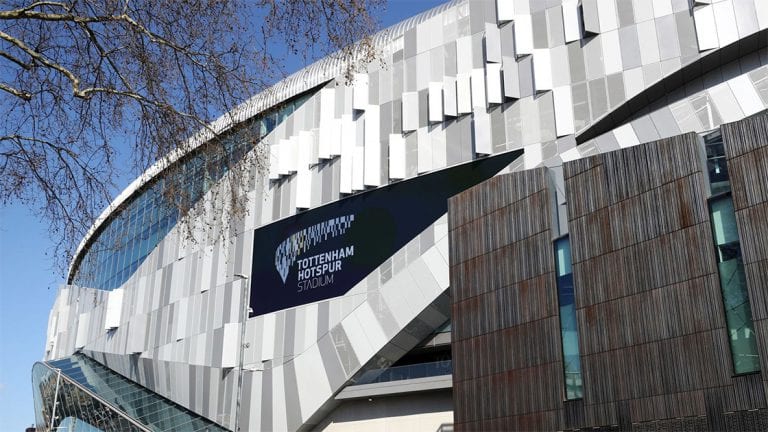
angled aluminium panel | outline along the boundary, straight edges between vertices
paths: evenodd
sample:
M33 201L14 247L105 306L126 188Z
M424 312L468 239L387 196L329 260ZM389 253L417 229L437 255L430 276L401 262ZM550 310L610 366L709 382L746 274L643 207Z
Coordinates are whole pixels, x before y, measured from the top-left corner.
M638 38L640 49L641 63L645 65L658 62L660 61L660 53L658 37L654 20L650 19L640 23L637 26ZM712 31L713 35L715 33L713 25Z
M566 136L575 133L573 114L573 107L570 86L561 86L553 89L553 97L556 131L558 137Z
M106 312L104 329L107 330L117 328L120 324L124 291L123 289L116 289L107 293L108 295Z
M331 157L339 156L341 153L341 120L337 118L331 118L329 122L329 127L330 133L329 137L330 143L329 148Z
M599 34L600 32L599 9L598 0L582 0L582 14L585 32L593 34Z
M533 40L532 19L530 15L526 14L518 14L515 18L514 28L515 38L515 49L517 56L532 54L534 47Z
M565 41L566 43L576 41L581 38L581 33L578 6L578 0L567 0L563 2L561 10L562 10Z
M354 120L352 114L344 114L341 118L341 149L340 172L340 192L347 194L352 193L352 168L354 156L355 140L356 133Z
M456 78L457 92L457 108L459 114L467 114L472 112L472 102L471 77L469 73L459 73Z
M87 312L85 313L79 314L78 318L77 331L75 339L75 348L80 349L84 347L88 341L88 331L90 324L91 312Z
M503 68L503 79L504 95L506 98L519 99L521 95L519 79L519 68L517 63L513 57L504 57Z
M754 87L751 81L747 75L742 75L728 81L729 86L745 116L749 116L763 110L765 108L761 99Z
M499 23L506 22L514 20L515 16L515 7L514 0L495 0L496 4L497 14L497 18Z
M553 86L551 64L551 51L548 49L534 49L533 54L534 84L536 92L551 90Z
M758 23L760 29L764 29L768 28L768 2L761 0L754 0L754 4L757 17Z
M694 21L699 51L703 51L716 48L719 46L717 35L717 31L715 22L713 9L710 5L706 7L701 7L694 10ZM643 43L642 34L640 34L640 42Z
M622 148L634 146L639 144L639 140L630 122L613 130L613 133L620 147Z
M312 139L311 132L303 131L297 136L291 138L297 140L298 152L298 163L296 193L296 208L307 209L311 207L312 199L312 173L309 166L312 164L310 149L312 145Z
M402 130L405 132L410 132L419 128L419 100L417 92L406 92L402 94Z
M332 88L325 88L320 90L320 117L319 128L320 132L319 141L319 159L330 159L332 153L331 149L333 140L333 118L335 110L335 90Z
M237 323L225 323L223 329L221 359L221 366L224 368L233 368L237 366L239 349L238 344L240 333L240 325Z
M486 66L486 76L487 96L489 104L499 104L503 103L504 99L501 75L501 69L502 65L498 63L488 63Z
M423 173L433 169L433 150L431 140L427 128L422 128L417 131L417 149L418 153L417 158L417 169L418 173Z
M389 134L389 177L392 179L402 179L406 178L406 149L405 140L401 134Z
M352 182L352 190L365 190L364 181L365 147L361 146L356 146L354 149L353 161Z
M618 20L615 0L598 0L598 12L600 28L601 33L616 30L619 26Z
M506 57L516 58L514 35L514 23L510 23L500 27L501 49L502 63L504 63Z
M456 50L457 72L460 74L467 74L471 72L472 68L472 36L465 36L457 39L456 42Z
M443 82L430 82L428 89L428 117L430 122L443 122Z
M490 63L502 63L501 33L499 27L495 24L491 23L485 23L485 47L486 61Z
M445 116L455 117L458 116L456 78L445 76L443 83L444 94L443 98L444 106L444 112Z
M714 3L712 6L716 23L719 46L724 47L738 40L739 39L737 23L732 3L728 1Z
M487 105L485 78L485 68L477 68L472 70L471 79L471 84L472 104L473 108L482 108L484 111Z
M652 0L653 6L654 17L657 18L669 15L673 13L673 9L672 7L671 0Z
M601 34L603 55L603 60L605 67L605 74L608 75L620 72L623 70L622 65L621 50L618 30L612 30Z
M368 107L369 83L368 74L362 73L356 73L353 82L353 109L358 110L364 110Z
M275 180L279 179L279 152L280 150L279 145L269 145L269 180Z
M298 149L295 141L288 139L279 139L279 167L279 174L284 175L288 175L293 172L296 172L298 164L297 155L298 157Z
M491 134L491 122L490 115L484 111L476 111L473 117L474 126L473 130L474 134L475 153L482 154L488 155L493 153Z
M364 184L367 186L381 186L382 166L381 153L380 124L380 107L377 105L370 105L366 108L365 125L365 151Z

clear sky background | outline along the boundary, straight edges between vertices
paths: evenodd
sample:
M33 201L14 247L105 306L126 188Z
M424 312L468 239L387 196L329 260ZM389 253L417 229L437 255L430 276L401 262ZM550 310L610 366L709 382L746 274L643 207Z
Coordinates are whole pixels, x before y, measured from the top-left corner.
M48 316L59 286L64 282L63 277L52 268L51 249L55 243L50 238L45 224L41 222L25 207L18 205L0 207L0 432L22 431L34 422L31 375L32 364L41 359L44 351ZM445 2L449 0L389 0L386 13L380 18L384 27L388 26ZM116 182L121 189L126 186L137 174L125 172ZM287 64L287 71L297 70L301 63ZM112 195L117 196L118 190Z

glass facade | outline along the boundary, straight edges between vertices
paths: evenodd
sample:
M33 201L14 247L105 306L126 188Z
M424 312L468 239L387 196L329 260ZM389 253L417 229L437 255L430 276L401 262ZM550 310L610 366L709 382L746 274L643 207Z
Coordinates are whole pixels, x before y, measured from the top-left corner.
M734 371L736 374L760 371L760 365L745 274L732 199L729 194L710 201L711 222L715 244L720 283L730 343Z
M704 137L711 192L713 196L709 202L711 226L714 239L721 291L729 337L734 373L738 374L756 372L760 370L760 364L751 311L733 201L730 192L730 184L723 142L721 133L717 131Z
M188 203L193 204L219 180L226 174L227 167L232 166L256 145L248 136L265 136L283 121L310 97L312 93L307 93L282 104L251 119L242 127L230 133L222 139L222 148L209 151L202 149L180 160L177 169L160 174L125 202L121 207L110 215L110 219L103 224L83 253L69 282L75 285L106 290L112 290L122 285L134 272L159 242L175 225L179 217L176 204L168 201L165 184L186 185ZM170 179L169 174L182 177Z
M63 359L35 364L32 374L37 429L42 430L56 429L83 431L203 431L217 432L226 430L114 372L90 358L81 354Z
M447 360L390 367L385 369L372 370L365 372L355 383L359 385L364 384L397 381L402 380L449 375L452 375L452 360L448 359Z
M707 162L707 168L709 176L710 186L712 194L716 195L721 193L730 191L730 186L728 170L722 137L720 131L709 134L705 138L705 147Z
M573 278L569 237L567 236L556 240L554 244L559 307L563 357L563 364L565 384L565 399L578 399L583 397L583 388L578 337Z

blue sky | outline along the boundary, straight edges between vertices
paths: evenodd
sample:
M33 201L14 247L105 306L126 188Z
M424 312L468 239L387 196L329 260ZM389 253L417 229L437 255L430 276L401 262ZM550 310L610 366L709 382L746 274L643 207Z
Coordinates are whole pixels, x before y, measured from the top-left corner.
M0 427L4 431L22 431L34 422L31 376L32 364L42 358L49 312L55 298L56 292L63 279L52 267L51 253L54 242L50 239L46 226L27 209L19 205L0 206ZM381 18L382 26L388 26L444 2L439 0L389 0L385 15ZM124 187L132 180L133 175L125 173L119 186ZM288 71L297 69L300 65L288 66Z

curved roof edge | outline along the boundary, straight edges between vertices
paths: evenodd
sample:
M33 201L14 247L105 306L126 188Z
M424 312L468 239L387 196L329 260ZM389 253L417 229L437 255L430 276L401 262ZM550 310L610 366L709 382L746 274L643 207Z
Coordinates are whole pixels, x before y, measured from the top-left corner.
M205 128L195 134L175 150L156 162L126 187L102 212L93 223L79 244L70 261L67 277L68 282L74 275L74 266L79 256L83 253L95 234L114 212L140 189L166 169L216 135L226 132L230 128L247 120L295 95L302 93L342 74L348 62L359 60L355 58L345 61L336 56L337 52L320 59L308 66L288 76L272 86L250 98L230 111L222 115ZM395 24L372 35L375 48L383 47L417 25L467 0L451 0L446 3Z
M642 114L642 108L651 106L655 102L672 93L688 82L701 77L714 70L749 54L768 47L768 29L763 29L735 41L723 47L712 49L693 59L690 63L683 65L673 73L661 77L654 83L633 97L625 101L596 120L585 129L574 134L578 145L582 144L603 134L607 133L623 124L633 121Z

